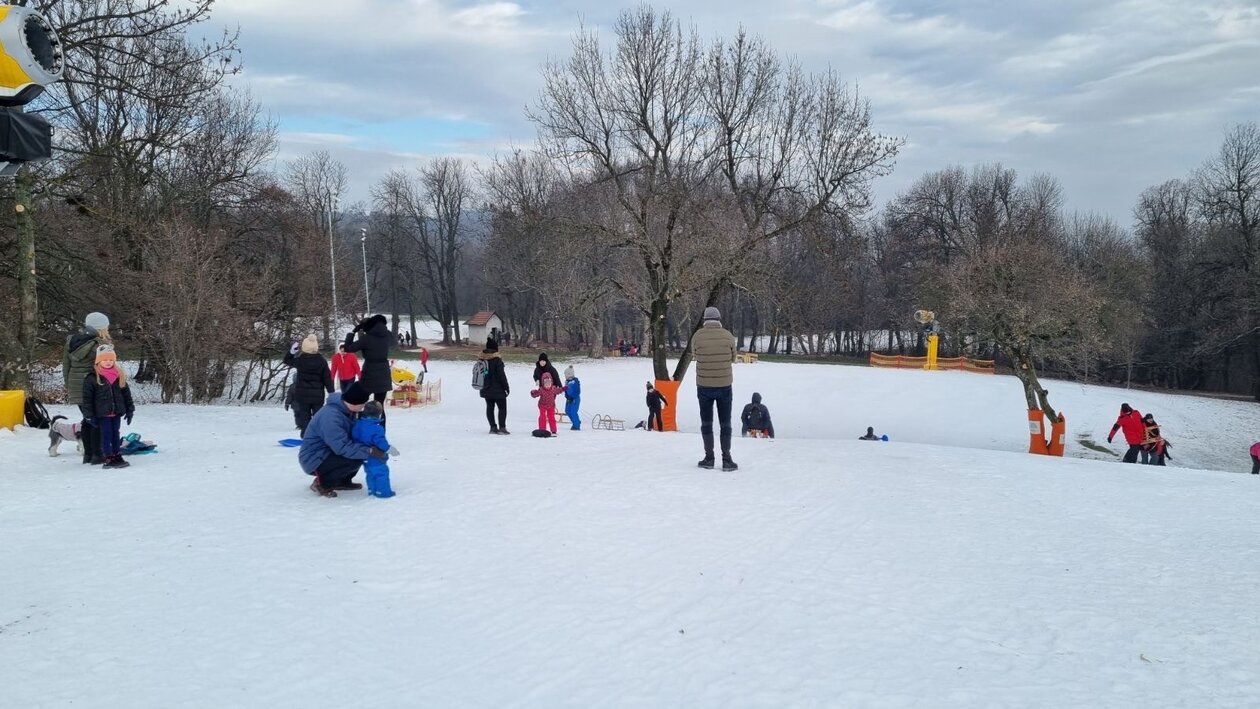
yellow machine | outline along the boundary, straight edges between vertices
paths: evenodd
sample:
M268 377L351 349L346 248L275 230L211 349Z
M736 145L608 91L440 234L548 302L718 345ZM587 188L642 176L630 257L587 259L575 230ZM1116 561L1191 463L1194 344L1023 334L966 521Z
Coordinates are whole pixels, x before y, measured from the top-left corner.
M923 326L927 335L927 345L926 362L923 367L926 370L938 370L937 360L939 341L939 324L933 311L923 310L917 310L914 315L914 319Z
M0 106L21 106L41 94L46 86L60 80L64 65L61 43L51 25L38 13L21 3L0 4Z

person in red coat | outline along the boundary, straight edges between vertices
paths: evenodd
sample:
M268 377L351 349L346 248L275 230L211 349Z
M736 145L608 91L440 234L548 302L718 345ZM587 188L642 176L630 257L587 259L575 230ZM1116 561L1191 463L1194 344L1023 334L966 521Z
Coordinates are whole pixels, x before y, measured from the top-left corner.
M350 385L354 382L361 372L361 366L355 354L346 352L344 344L339 344L337 352L331 357L331 376L339 382L340 390L344 393Z
M1141 414L1127 403L1123 403L1120 410L1120 414L1107 437L1108 444L1112 442L1117 430L1122 430L1129 447L1123 458L1123 463L1136 463L1144 441L1146 437L1146 429Z
M429 359L429 354L428 349L422 346L420 349L420 358L422 365L423 371L427 374L427 363Z

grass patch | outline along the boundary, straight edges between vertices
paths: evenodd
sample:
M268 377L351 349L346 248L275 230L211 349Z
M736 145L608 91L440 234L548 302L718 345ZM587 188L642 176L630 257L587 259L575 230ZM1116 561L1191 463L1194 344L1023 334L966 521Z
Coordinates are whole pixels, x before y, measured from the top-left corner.
M1093 451L1107 454L1113 457L1119 457L1119 455L1112 450L1097 443L1087 434L1080 434L1077 439L1079 444L1088 449Z

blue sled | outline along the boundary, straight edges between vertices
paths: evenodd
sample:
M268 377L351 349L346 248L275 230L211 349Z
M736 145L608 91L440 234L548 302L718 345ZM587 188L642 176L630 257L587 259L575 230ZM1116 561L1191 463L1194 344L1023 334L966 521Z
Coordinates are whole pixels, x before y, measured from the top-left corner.
M302 443L301 439L291 439L282 439L278 441L279 445L286 447L300 447Z

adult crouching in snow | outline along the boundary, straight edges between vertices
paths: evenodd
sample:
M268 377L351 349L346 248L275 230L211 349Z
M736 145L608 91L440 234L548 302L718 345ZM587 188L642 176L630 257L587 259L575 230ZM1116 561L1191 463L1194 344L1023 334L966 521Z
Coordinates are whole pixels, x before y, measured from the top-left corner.
M1120 413L1107 438L1108 443L1111 443L1117 431L1121 429L1129 448L1123 456L1122 462L1132 464L1136 463L1144 441L1146 437L1146 429L1141 414L1127 403L1122 403Z
M332 393L325 405L312 418L303 437L299 453L299 462L304 472L315 477L309 488L319 495L336 498L338 490L362 490L362 484L353 482L353 478L370 456L383 460L388 456L385 451L356 442L352 436L356 414L362 411L369 398L369 392L357 381L344 392Z
M67 394L67 403L78 405L82 402L85 377L94 371L97 352L99 346L112 343L109 332L110 320L104 313L92 312L86 316L82 329L67 338L63 355L63 381ZM83 451L83 464L102 465L105 461L102 453L100 428L89 423L90 416L85 416L81 424L80 435Z
M294 342L289 352L283 359L284 364L296 370L297 374L293 387L292 404L296 423L303 436L313 416L325 403L325 393L333 394L334 386L328 363L318 352L318 339L315 334L310 334L300 343Z
M701 468L712 469L714 465L713 410L716 404L719 423L723 471L733 471L739 469L731 456L730 448L732 436L731 415L733 398L733 365L736 355L736 341L733 335L722 327L720 320L720 311L715 307L708 307L704 310L702 327L692 336L691 347L696 369L697 394L700 407L701 427L705 456L698 464Z
M384 402L388 394L392 389L392 378L389 361L389 353L393 338L388 326L387 318L383 315L378 314L362 321L345 339L344 348L347 353L361 352L364 357L359 383L378 402Z

